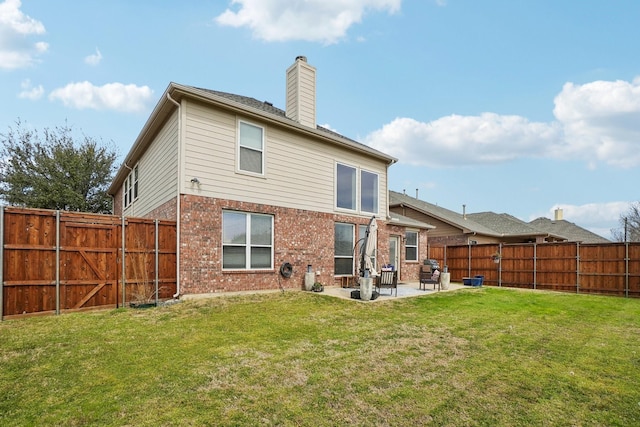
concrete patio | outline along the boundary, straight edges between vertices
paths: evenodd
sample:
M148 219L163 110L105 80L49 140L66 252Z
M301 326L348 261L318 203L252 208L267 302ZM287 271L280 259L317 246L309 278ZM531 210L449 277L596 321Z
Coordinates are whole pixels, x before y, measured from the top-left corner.
M419 282L414 282L398 283L397 296L396 298L394 289L382 289L380 295L376 300L370 301L363 301L351 298L351 292L360 288L325 287L323 293L327 295L345 299L350 299L354 301L367 302L376 302L392 300L394 299L430 295L436 294L440 292L449 292L464 288L472 288L458 283L450 283L447 290L443 290L433 289L433 285L428 285L426 290L419 289Z

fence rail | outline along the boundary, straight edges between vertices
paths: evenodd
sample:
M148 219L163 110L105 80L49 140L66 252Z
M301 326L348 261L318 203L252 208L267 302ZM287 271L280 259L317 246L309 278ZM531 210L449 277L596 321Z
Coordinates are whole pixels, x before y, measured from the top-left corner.
M93 214L7 207L0 207L0 319L28 315L54 313L103 307L118 307L137 300L155 301L171 298L176 291L176 225L174 221L166 221Z
M582 293L589 293L631 297L640 297L640 242L594 244L568 243L492 244L450 246L429 248L429 257L438 259L441 265L446 265L453 281L462 281L463 277L484 275L484 283L493 286L498 286Z

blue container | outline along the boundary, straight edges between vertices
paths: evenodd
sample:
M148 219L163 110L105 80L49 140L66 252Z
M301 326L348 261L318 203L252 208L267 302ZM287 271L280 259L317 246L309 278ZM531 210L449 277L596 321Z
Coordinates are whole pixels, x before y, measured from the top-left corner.
M483 275L476 275L475 277L471 279L471 285L475 287L477 287L482 286L484 277Z

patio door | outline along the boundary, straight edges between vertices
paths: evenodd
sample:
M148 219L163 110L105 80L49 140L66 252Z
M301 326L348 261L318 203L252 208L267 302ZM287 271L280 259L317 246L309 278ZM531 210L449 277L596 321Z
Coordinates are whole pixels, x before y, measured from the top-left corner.
M393 265L398 272L398 276L400 276L400 236L390 236L389 243L389 263Z

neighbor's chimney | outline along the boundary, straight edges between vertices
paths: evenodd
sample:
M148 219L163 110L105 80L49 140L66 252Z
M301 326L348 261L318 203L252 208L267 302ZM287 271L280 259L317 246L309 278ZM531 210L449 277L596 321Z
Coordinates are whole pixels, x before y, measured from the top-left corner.
M555 221L558 221L563 220L563 210L560 208L556 208L555 211Z
M298 56L293 64L286 70L286 116L291 119L296 121L301 124L316 129L316 69L307 63L306 57L302 56Z
M467 219L466 212L466 204L464 204L462 205L463 209L463 219L465 220Z

